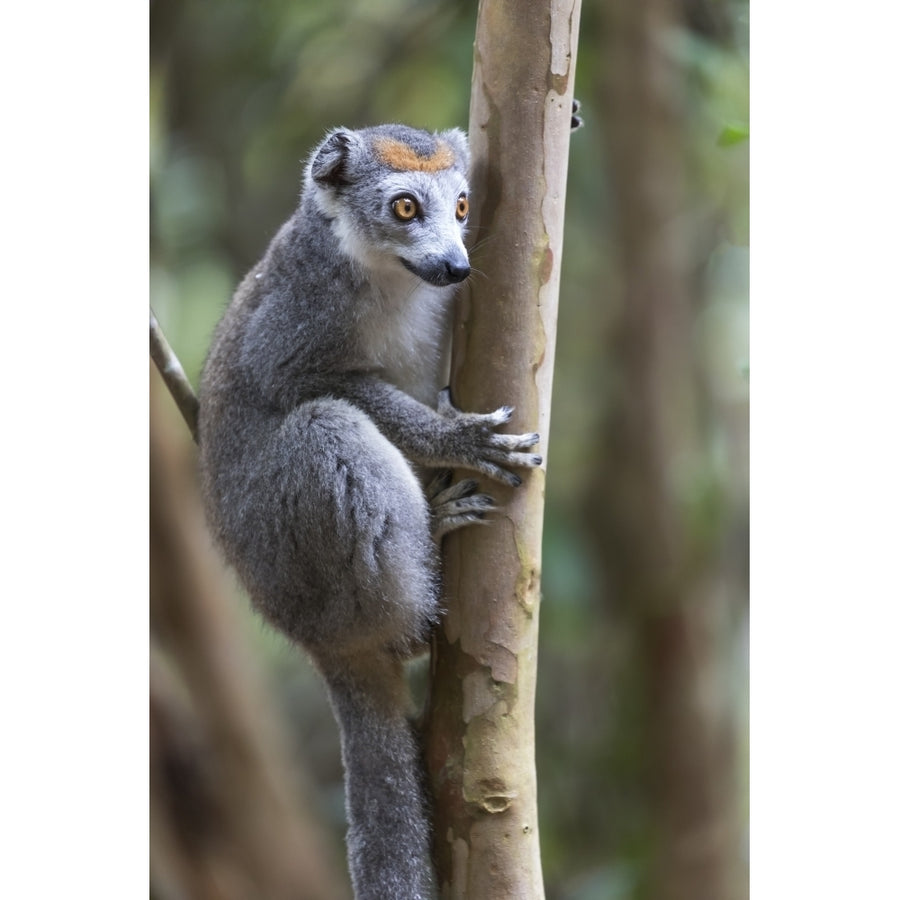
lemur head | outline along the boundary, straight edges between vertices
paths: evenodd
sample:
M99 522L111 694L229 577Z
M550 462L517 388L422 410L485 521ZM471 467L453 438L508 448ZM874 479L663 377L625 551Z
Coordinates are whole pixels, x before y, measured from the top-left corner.
M340 129L331 132L312 154L306 169L305 189L337 235L342 251L367 267L377 269L404 267L427 283L442 287L463 281L471 271L463 241L468 214L468 182L469 151L465 135L456 129L434 134L399 125L384 125L355 131Z

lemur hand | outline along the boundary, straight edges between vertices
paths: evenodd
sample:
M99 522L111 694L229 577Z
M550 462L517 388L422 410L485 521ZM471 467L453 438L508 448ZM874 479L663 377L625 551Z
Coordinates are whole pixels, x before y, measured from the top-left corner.
M451 402L449 388L445 388L438 396L437 412L452 423L452 439L456 456L461 463L494 479L514 487L522 484L520 475L508 471L507 467L517 467L528 468L540 466L543 461L541 455L524 452L538 443L540 436L536 433L520 435L498 434L492 430L510 420L514 407L505 406L486 414L460 412Z

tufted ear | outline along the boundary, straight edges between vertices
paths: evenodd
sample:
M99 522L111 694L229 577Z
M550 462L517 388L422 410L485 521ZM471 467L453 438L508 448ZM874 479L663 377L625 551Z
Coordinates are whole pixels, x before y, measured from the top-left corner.
M363 148L360 139L354 132L342 129L338 129L330 133L314 152L310 165L310 175L320 186L336 186L349 184L352 180L350 176L352 162L358 152Z
M454 128L443 132L438 135L442 140L447 142L453 151L456 158L454 166L464 173L468 174L470 163L470 154L467 136L462 130Z

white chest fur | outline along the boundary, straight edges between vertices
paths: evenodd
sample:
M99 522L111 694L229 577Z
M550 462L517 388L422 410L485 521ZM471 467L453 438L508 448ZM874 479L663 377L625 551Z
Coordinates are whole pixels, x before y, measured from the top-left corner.
M438 391L445 386L448 375L449 357L449 326L453 288L429 286L411 273L399 272L382 278L373 287L376 296L359 323L359 339L361 348L370 365L383 373L384 378L415 398L432 406L436 403Z

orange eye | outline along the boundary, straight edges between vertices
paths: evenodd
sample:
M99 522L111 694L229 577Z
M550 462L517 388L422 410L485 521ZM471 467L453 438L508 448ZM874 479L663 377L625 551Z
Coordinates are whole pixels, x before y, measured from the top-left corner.
M412 197L406 196L402 196L392 202L392 209L396 217L403 222L409 222L417 215L418 209L417 203Z
M458 197L456 211L456 216L459 221L465 220L468 215L469 209L469 203L466 195L463 194Z

